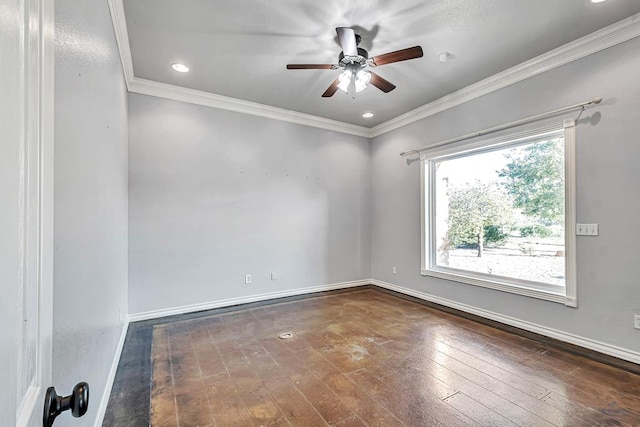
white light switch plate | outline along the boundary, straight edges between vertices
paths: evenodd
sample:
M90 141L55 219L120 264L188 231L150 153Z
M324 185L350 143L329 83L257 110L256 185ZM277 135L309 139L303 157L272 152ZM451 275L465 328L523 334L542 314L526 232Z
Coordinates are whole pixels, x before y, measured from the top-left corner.
M578 223L580 224L576 224L576 233L577 235L588 236L598 236L598 224L582 224Z
M636 315L638 314L634 315L634 328L639 329L640 329L640 315Z

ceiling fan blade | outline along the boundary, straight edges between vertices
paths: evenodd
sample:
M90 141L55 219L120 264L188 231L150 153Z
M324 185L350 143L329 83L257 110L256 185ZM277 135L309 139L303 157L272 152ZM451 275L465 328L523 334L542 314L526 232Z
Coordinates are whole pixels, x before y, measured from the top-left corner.
M374 66L378 66L396 62L398 62L423 57L423 49L419 46L415 46L410 48L400 50L377 56L373 57L371 62L372 62Z
M332 64L287 64L286 68L292 70L299 69L331 69L335 66Z
M345 56L358 56L356 37L354 28L344 27L337 27L336 30L343 52Z
M339 79L336 79L322 95L322 97L331 97L335 94L338 89Z
M371 72L371 77L370 84L371 84L379 89L384 92L387 93L391 91L396 88L396 86L380 76L378 74Z

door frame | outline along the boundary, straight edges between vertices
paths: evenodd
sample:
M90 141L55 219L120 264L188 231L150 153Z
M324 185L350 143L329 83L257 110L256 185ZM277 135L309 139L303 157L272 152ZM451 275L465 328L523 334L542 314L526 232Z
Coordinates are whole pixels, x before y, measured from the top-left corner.
M55 40L54 23L54 0L24 0L23 62L25 71L24 110L25 119L24 136L24 144L31 142L36 149L32 151L26 150L26 161L38 165L32 176L37 182L37 213L34 219L25 222L28 232L37 234L37 264L31 267L37 269L37 286L38 304L36 365L35 382L29 389L21 402L16 402L16 425L20 427L42 426L42 412L45 390L52 382L53 297L54 214L54 44Z

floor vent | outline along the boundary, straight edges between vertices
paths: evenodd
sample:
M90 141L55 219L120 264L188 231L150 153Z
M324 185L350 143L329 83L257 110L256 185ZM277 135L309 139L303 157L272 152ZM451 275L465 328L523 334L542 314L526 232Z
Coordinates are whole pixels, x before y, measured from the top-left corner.
M293 338L294 334L291 332L284 332L280 334L277 336L281 339L289 339Z

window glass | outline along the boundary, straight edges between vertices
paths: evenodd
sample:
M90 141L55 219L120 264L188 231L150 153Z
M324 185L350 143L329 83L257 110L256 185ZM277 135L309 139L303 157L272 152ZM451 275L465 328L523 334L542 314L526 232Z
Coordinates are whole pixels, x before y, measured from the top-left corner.
M430 200L432 216L428 260L429 269L473 275L483 278L503 278L514 279L516 284L533 282L558 287L565 287L565 202L564 137L556 135L523 143L503 144L497 148L488 147L468 153L454 153L429 161L429 172L431 181Z

